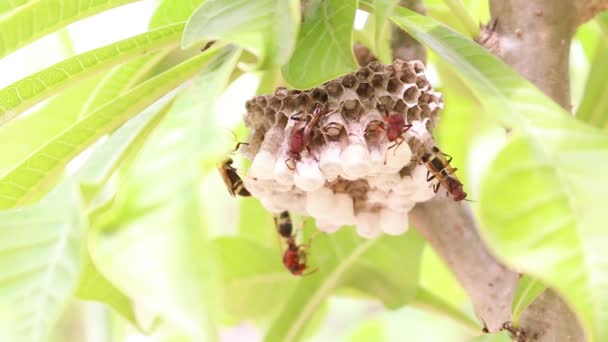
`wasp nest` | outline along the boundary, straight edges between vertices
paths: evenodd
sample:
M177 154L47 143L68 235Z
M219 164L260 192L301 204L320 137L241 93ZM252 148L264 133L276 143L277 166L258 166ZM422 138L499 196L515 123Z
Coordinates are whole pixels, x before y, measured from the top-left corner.
M443 106L443 99L440 93L435 92L425 76L425 69L422 61L397 61L389 65L372 63L356 72L328 82L318 87L304 91L278 88L273 95L256 96L246 103L247 114L245 121L251 133L242 152L253 161L244 182L247 189L271 212L289 211L316 218L318 229L327 232L334 232L344 225L355 225L360 236L372 238L382 233L400 234L408 230L407 213L418 202L429 200L435 194L426 179L426 168L418 163L423 152L433 145L431 132L438 119L438 112ZM303 121L303 117L317 107L324 107L323 116L309 128L308 146L303 148L297 161L289 157L291 136L300 129L313 121ZM391 127L387 114L403 117L412 126L402 137L404 143L398 144L399 140L389 141L387 135ZM404 127L402 122L400 127L393 127L400 133Z

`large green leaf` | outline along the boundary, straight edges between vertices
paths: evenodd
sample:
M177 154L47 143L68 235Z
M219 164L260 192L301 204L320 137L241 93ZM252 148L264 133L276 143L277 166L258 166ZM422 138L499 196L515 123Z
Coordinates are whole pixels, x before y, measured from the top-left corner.
M99 192L108 179L124 160L133 156L143 145L158 125L167 114L173 104L172 100L159 109L157 105L153 105L139 115L127 122L115 132L101 145L96 148L82 168L78 172L76 176L80 184L85 201L91 201Z
M6 1L0 2L0 14L3 13L13 10L17 9L19 7L24 5L28 2L33 0L13 0L11 1Z
M390 17L393 11L398 4L400 0L375 0L374 25L374 38L373 43L375 48L372 50L377 52L379 59L385 63L392 63L389 44L390 34L390 24L387 19Z
M41 108L25 116L0 127L0 145L2 149L0 156L0 174L5 174L26 157L31 154L58 134L78 120L80 111L86 104L88 99L102 79L102 75L98 75L81 82L78 87L68 89L52 98Z
M36 152L24 159L11 170L0 177L0 208L8 208L22 204L44 190L44 186L51 182L71 159L86 148L100 137L111 132L152 103L191 77L216 54L217 49L211 49L200 55L180 64L145 82L67 128L50 141L39 148Z
M84 239L86 220L84 216L79 193L73 183L65 183L35 206L0 212L0 326L3 337L7 335L14 337L9 341L32 342L43 341L67 305L79 281L84 259Z
M108 305L119 313L133 325L137 325L137 322L132 301L123 293L119 290L103 276L92 262L89 256L87 256L82 277L75 293L76 297L83 300L103 302Z
M203 340L202 336L214 334L215 313L221 306L216 302L223 300L217 295L221 276L212 249L206 241L207 230L202 204L206 197L200 191L200 154L206 138L201 134L203 118L208 117L216 99L226 85L240 56L240 51L229 46L217 55L191 84L187 91L182 91L167 118L161 124L147 143L140 157L126 177L119 189L119 198L125 198L95 226L96 234L89 245L93 260L100 270L115 286L135 300L146 303L150 309L159 313L185 332L195 341ZM179 102L190 103L191 90L198 95L199 106L190 110Z
M149 24L150 28L156 28L171 24L182 22L186 22L192 14L205 0L183 0L179 1L171 0L162 0L153 15Z
M240 238L220 238L213 242L214 246L219 254L223 272L224 282L223 286L225 309L232 319L238 322L247 319L261 319L275 314L282 308L282 304L287 301L297 282L297 278L290 274L281 263L282 257L282 251L266 248L248 239ZM275 230L272 226L265 226L269 231Z
M293 51L300 22L300 0L260 0L256 1L242 0L216 0L203 3L189 19L184 32L182 46L187 47L212 39L219 39L223 41L231 42L250 50L261 58L261 68L265 69L276 64L281 65L287 62Z
M382 300L387 307L395 308L403 305L416 295L420 257L425 242L414 230L398 237L383 236L374 240L363 240L352 229L344 228L332 235L323 235L315 238L308 253L311 267L319 267L319 271L302 279L273 324L265 338L266 341L293 341L301 338L311 318L331 294L340 287L353 288L368 296Z
M82 0L65 0L61 1L51 0L31 0L25 5L14 7L12 11L6 13L0 17L0 58L17 49L43 36L80 19L87 17L111 8L135 1L136 0L98 0L94 1ZM18 1L23 4L22 0Z
M176 45L179 40L184 24L175 24L141 34L67 59L10 85L0 91L0 126L40 101L53 95L83 79L90 77L120 63L139 57L143 54Z
M433 20L404 9L399 9L393 19L415 37L433 49L453 66L491 114L504 124L513 128L513 136L487 171L482 184L479 204L484 234L494 251L511 265L538 278L549 286L558 290L577 313L592 340L602 341L608 339L608 329L605 323L608 319L608 293L604 290L608 285L608 251L603 244L608 238L604 222L604 209L597 204L608 190L608 181L603 170L608 160L608 135L575 119L526 80L480 46Z
M608 63L605 62L608 60L608 32L598 40L586 85L583 99L576 113L576 117L581 120L592 125L606 129L608 126L608 83L605 76L608 72ZM604 14L599 16L596 20L603 26L608 27L608 15Z
M324 1L308 1L304 20L298 36L294 53L288 63L282 68L283 76L286 82L292 86L300 89L313 87L343 74L357 70L357 64L352 51L352 33L355 13L357 6L357 0L328 0Z
M79 117L85 116L104 105L112 101L120 95L131 89L140 82L167 54L167 49L153 54L143 56L115 67L104 76L80 110Z

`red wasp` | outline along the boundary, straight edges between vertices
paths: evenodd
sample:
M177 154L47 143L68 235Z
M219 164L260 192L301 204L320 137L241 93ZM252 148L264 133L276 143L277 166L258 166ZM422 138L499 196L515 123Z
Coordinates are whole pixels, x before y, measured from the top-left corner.
M292 119L300 121L295 124L290 135L287 156L289 157L284 161L290 170L294 170L296 168L295 163L301 160L301 154L305 149L311 154L310 145L309 147L314 129L320 119L327 111L327 105L323 106L318 103L309 115L306 109L303 116L298 117L301 113L297 113L291 116ZM306 122L303 127L299 127L299 123L303 121Z
M310 242L302 245L297 245L295 238L295 234L293 234L293 225L288 211L282 211L279 215L274 217L277 231L282 238L284 238L287 244L287 248L283 255L283 263L288 270L295 276L304 276L309 275L317 271L318 268L304 274L304 272L307 268L306 258L307 259L306 251L310 246Z
M406 123L405 120L404 115L399 113L395 111L390 112L387 108L383 106L386 116L385 120L388 126L387 135L387 140L391 142L395 142L387 149L389 150L400 145L404 142L404 135L412 126L412 124Z
M454 173L459 169L451 167L450 162L452 161L452 157L440 151L438 147L434 146L431 152L424 153L421 159L429 171L427 171L427 182L437 178L440 182L432 187L436 194L437 193L440 185L443 185L446 189L453 197L455 201L459 201L463 200L467 197L467 193L463 189L463 185Z

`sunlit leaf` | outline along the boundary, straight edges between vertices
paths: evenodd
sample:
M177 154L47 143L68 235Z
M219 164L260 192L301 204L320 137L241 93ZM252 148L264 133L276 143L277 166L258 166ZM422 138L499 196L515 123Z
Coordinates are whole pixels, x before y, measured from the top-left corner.
M14 8L14 10L6 13L0 17L0 58L17 49L43 36L69 24L75 21L95 14L111 8L135 1L136 0L98 0L94 1L80 0L64 0L59 2L55 0L37 0L28 2L27 6L21 6ZM19 0L20 4L25 1Z
M0 174L4 174L9 171L24 158L31 154L58 134L78 120L81 109L86 104L87 100L102 79L102 75L97 75L79 83L79 87L74 87L66 90L51 99L41 108L23 117L0 126L0 145L2 149L0 156Z
M590 124L604 129L608 128L608 83L605 76L608 72L608 63L605 62L608 60L608 32L600 39L598 39L596 48L588 78L585 88L583 99L576 113L576 118ZM608 15L598 16L597 21L608 27Z
M178 1L172 0L162 0L153 15L149 23L150 28L156 28L175 23L186 22L192 14L205 0L182 0Z
M1 125L40 101L53 95L83 79L90 77L117 64L139 57L144 54L160 49L176 45L179 40L184 24L175 24L139 35L72 57L14 83L0 91L0 125Z
M541 293L546 289L546 286L537 280L530 277L524 274L519 281L518 287L513 300L512 307L513 322L517 326L521 314L538 296Z
M290 274L281 263L283 253L279 250L266 248L248 239L236 238L220 238L213 243L219 255L223 269L224 283L223 287L225 308L235 321L246 319L260 319L277 313L288 299L297 282L297 278Z
M480 336L468 340L468 342L512 342L512 340L508 332L505 331L494 334L484 334Z
M33 154L24 159L11 170L0 177L0 208L9 208L23 203L44 190L44 186L53 180L68 162L75 156L93 143L100 137L114 130L171 90L190 78L217 53L217 49L211 49L202 54L168 70L141 84L132 90L67 128L50 141L43 145Z
M287 62L293 51L300 22L300 8L298 0L260 0L256 1L242 0L216 0L204 2L189 19L184 32L182 46L186 48L211 39L219 39L223 41L231 42L250 50L262 59L261 68L266 68L276 64L281 65Z
M354 288L371 297L381 299L387 306L395 308L405 304L415 295L417 289L420 255L425 242L414 230L402 236L383 236L374 240L363 240L352 229L344 228L334 234L315 237L308 253L311 267L319 267L319 271L301 279L295 291L273 323L265 338L266 341L287 341L296 340L301 337L311 318L332 292L341 287Z
M83 117L104 105L112 101L117 97L121 95L142 81L142 78L166 56L167 51L163 50L153 54L147 55L125 63L115 67L104 76L99 83L80 110L79 117Z
M86 221L78 192L73 184L65 183L34 206L0 212L0 326L4 334L15 338L11 341L36 342L44 340L68 303L79 281L84 259L84 237Z
M392 63L389 47L390 31L390 24L387 19L391 16L392 12L399 2L399 0L375 0L374 23L374 40L376 48L374 50L379 53L379 58L385 63Z
M94 150L84 166L80 169L76 175L80 184L83 195L86 201L92 200L99 192L107 180L118 167L123 160L131 156L139 150L171 108L173 101L169 101L159 109L158 106L152 106L134 118L128 121L114 133L101 145Z
M608 338L608 330L604 324L608 318L608 295L605 290L608 285L608 252L603 243L608 237L604 222L605 213L602 206L588 205L608 191L608 181L603 171L608 161L608 136L593 127L585 125L576 120L527 81L477 44L428 18L404 9L399 9L393 19L415 37L433 49L452 65L495 118L513 129L513 137L488 169L482 184L479 203L484 235L495 253L517 268L538 278L550 287L557 289L578 314L585 329L594 340L602 341ZM594 162L593 168L588 166L590 160Z
M14 0L12 1L6 1L0 2L0 14L13 10L17 9L19 7L24 5L33 0Z
M357 64L352 51L352 33L355 13L357 6L357 0L328 0L324 1L309 1L307 11L297 39L295 50L290 60L282 69L283 76L286 82L292 86L301 89L313 87L343 74L357 70Z
M205 240L207 233L202 203L206 199L200 191L201 174L199 161L200 151L206 139L201 134L201 126L218 96L226 85L240 56L241 51L227 46L200 73L187 89L197 92L200 105L190 112L178 104L184 98L190 102L190 91L182 91L171 111L147 143L140 157L128 174L120 191L126 199L116 210L113 216L102 221L96 228L98 232L90 246L94 262L105 276L118 288L135 300L140 301L181 329L195 341L214 338L216 313L222 300L218 295L221 272L210 246Z
M108 305L119 313L133 325L137 325L137 322L132 301L123 293L112 285L97 269L88 256L84 266L83 274L75 294L77 298L84 300L96 301L104 303Z

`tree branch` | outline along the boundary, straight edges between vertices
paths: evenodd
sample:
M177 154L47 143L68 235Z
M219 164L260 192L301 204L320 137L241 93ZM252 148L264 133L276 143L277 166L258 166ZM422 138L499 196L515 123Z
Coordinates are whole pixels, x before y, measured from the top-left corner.
M476 223L467 204L462 202L455 202L450 198L439 195L427 202L417 204L409 214L410 222L425 238L443 259L459 281L472 301L477 315L490 332L499 331L504 323L511 320L511 305L519 277L517 273L505 267L492 256L479 236Z

